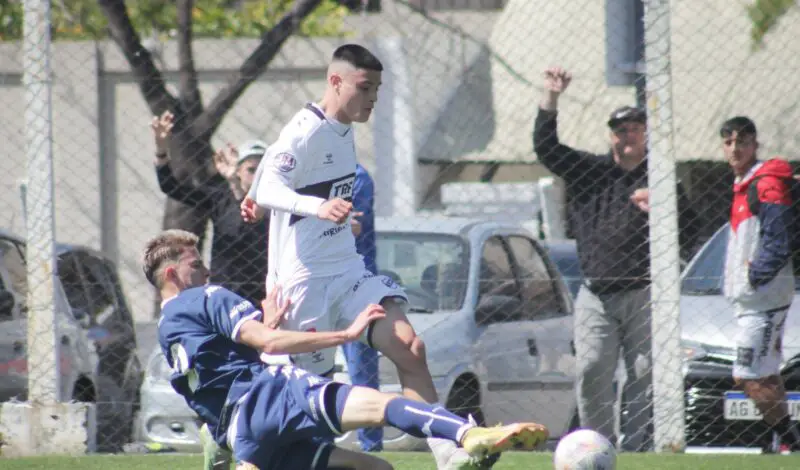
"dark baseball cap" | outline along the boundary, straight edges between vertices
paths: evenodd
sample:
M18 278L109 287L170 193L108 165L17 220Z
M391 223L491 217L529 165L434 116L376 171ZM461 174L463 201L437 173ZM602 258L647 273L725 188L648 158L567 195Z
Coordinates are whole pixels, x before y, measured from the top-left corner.
M646 123L646 111L640 108L628 106L622 106L611 113L609 117L608 124L609 127L613 128L624 122L633 122Z

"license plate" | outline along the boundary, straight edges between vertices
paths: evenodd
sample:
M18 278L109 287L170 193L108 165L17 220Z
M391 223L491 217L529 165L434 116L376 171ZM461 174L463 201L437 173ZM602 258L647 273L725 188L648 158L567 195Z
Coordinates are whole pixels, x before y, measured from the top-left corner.
M762 415L755 405L753 401L747 398L744 392L733 391L725 392L724 418L727 420L736 420L757 421L763 419ZM800 392L787 392L787 401L790 416L793 421L800 421Z

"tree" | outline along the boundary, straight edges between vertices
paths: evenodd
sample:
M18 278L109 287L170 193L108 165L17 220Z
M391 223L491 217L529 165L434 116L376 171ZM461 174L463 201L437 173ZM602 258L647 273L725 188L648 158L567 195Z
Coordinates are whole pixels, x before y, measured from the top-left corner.
M751 39L753 47L756 49L763 47L764 39L767 34L790 9L797 6L796 0L757 0L747 7L747 12L748 16L751 21Z
M289 37L297 33L307 35L342 35L343 20L349 10L334 0L68 0L52 0L51 31L53 39L101 39L109 37L118 45L128 62L150 111L155 116L169 109L175 116L173 135L172 162L177 178L190 178L199 183L213 175L211 139L227 113L252 82L264 71ZM201 95L193 56L192 41L194 37L261 37L260 43L229 78L226 86L205 105ZM172 38L178 43L179 65L179 93L175 97L167 90L162 72L157 68L150 52L141 42L144 34ZM163 227L189 229L203 238L209 214L169 199L164 210ZM0 0L0 41L19 40L22 34L23 6L19 0Z
M179 65L179 94L175 97L167 90L162 72L156 67L152 55L142 44L140 35L124 0L99 0L98 4L104 18L109 36L119 47L129 64L148 107L155 116L169 109L175 116L173 135L172 159L176 176L180 178L192 178L198 182L212 175L211 158L213 152L210 141L227 113L252 82L265 70L287 39L301 27L303 21L322 4L324 0L305 0L269 2L247 2L255 8L272 8L283 12L272 26L259 32L261 40L237 71L230 76L225 87L205 105L198 86L198 78L193 56L192 39L197 31L218 35L225 30L225 24L231 22L231 15L220 15L200 29L193 24L193 18L203 6L213 7L214 0L179 0L168 2L154 0L133 2L137 18L151 18L150 28L164 31L170 24L158 24L158 19L169 18L173 11L176 19L174 35L178 45ZM163 228L181 228L203 236L209 214L168 199L164 212ZM250 16L259 12L251 11Z

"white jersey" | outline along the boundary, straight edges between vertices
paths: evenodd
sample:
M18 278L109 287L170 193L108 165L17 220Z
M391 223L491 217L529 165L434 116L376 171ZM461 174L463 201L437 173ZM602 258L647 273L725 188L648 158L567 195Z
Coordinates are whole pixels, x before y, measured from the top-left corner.
M272 209L269 234L267 290L278 283L285 289L307 279L335 275L352 270L364 270L364 262L356 250L354 235L349 221L340 225L317 217L318 208L327 200L337 198L352 201L356 164L354 129L327 117L317 106L310 104L296 114L282 130L277 140L268 149L259 166L249 195L258 205Z

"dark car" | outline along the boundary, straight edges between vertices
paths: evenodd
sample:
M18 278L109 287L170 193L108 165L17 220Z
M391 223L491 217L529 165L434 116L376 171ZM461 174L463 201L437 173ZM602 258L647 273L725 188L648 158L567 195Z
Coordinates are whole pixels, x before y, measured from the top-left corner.
M139 405L139 390L143 376L142 368L136 354L136 340L131 313L114 263L101 253L82 246L58 244L56 248L57 261L56 298L56 329L60 337L59 352L60 388L57 399L64 401L71 400L96 403L97 431L97 447L99 451L117 451L131 441L134 417ZM27 399L28 384L27 343L27 289L24 239L0 230L0 401Z

